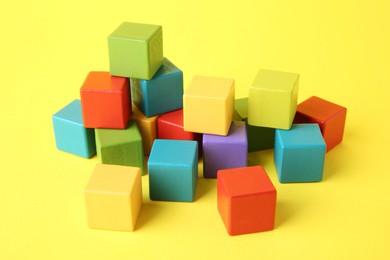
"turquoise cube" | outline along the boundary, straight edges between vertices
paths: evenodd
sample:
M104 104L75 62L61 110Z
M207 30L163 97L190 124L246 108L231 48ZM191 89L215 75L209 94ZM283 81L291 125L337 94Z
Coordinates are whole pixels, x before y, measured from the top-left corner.
M150 117L183 108L183 72L167 59L165 57L161 67L151 80L131 79L132 100L143 113L148 117Z
M324 162L325 158L326 146L325 142L321 134L318 124L293 124L291 130L286 130L276 129L275 138L274 160L279 180L281 183L300 182L314 182L321 181L323 177Z
M158 25L124 22L108 36L108 46L110 69L111 75L131 78L147 79L147 80L151 79L161 66L163 59L162 27Z
M96 154L95 139L94 133L94 129L84 127L82 116L81 105L80 100L76 99L63 108L52 116L52 119L56 144L57 149L86 158L89 158Z
M155 139L148 162L150 199L152 200L167 201L190 202L194 201L198 175L198 144L196 141L178 140L171 140Z
M254 126L248 124L248 98L235 99L235 109L234 120L244 121L246 123L246 127L248 142L248 152L253 152L268 149L274 148L275 132L275 128L262 127Z

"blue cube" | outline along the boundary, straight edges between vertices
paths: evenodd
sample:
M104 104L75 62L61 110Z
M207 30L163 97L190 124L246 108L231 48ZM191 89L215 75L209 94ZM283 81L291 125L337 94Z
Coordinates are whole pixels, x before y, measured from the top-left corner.
M94 133L94 129L90 128L85 128L83 124L81 105L80 100L76 99L63 108L52 116L52 119L56 144L57 149L86 158L89 158L96 154L95 137Z
M179 109L183 107L183 72L172 63L168 59L164 58L162 66L160 68L151 80L136 79L132 78L131 81L131 90L132 102L148 117L150 117L161 114Z
M178 140L171 140L155 139L148 161L150 200L170 201L189 202L194 201L198 175L198 144L196 141Z
M290 130L285 130L277 129L275 135L275 141L274 160L278 177L281 183L300 182L312 182L321 181L323 177L323 172L326 148L325 142L323 138L318 124L293 124Z

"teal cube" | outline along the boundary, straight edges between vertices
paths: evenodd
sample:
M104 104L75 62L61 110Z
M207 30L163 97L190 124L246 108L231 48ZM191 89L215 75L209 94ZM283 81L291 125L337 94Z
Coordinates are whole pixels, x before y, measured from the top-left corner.
M301 182L314 182L321 181L323 177L324 162L325 158L326 146L325 142L323 138L318 124L293 124L290 130L286 130L276 129L275 138L274 160L277 173L280 183Z
M142 24L136 23L124 22L113 32L108 37L108 45L110 69L111 75L132 78L145 79L149 81L158 70L162 64L163 56L162 27L158 25Z
M166 113L175 110L181 109L183 106L183 72L167 59L165 57L161 67L151 80L131 79L132 100L143 113L148 117Z
M235 99L235 109L234 120L244 121L246 123L246 127L248 142L248 152L252 152L257 151L274 148L275 132L275 128L262 127L254 126L248 124L248 98Z
M148 162L150 200L168 201L189 202L194 201L198 175L198 144L196 141L178 140L171 140L155 139Z
M90 158L96 154L95 139L94 130L90 128L85 128L83 122L82 115L81 104L80 100L76 99L63 108L52 116L52 121L53 125L56 144L57 149L66 152L86 158Z
M97 154L99 161L103 164L108 164L128 166L138 167L142 169L142 174L145 174L144 167L144 157L142 139L139 129L134 121L130 120L127 125L126 129L95 129Z

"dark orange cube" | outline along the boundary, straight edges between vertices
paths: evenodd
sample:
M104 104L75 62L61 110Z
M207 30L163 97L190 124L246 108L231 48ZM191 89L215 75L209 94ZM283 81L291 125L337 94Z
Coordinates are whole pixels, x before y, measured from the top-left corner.
M276 201L277 193L275 188L262 166L250 166L252 167L235 168L231 169L219 170L217 176L217 194L218 210L227 230L230 235L236 235L259 232L273 230L275 221Z
M90 72L87 76L80 90L82 110L84 125L87 128L105 128L122 129L126 128L131 112L130 100L129 79L122 77L111 76L109 72Z
M329 151L343 140L344 131L346 118L347 110L346 108L328 101L315 96L313 96L308 99L304 101L297 106L297 111L294 119L294 123L317 123L319 126L327 147L327 151Z

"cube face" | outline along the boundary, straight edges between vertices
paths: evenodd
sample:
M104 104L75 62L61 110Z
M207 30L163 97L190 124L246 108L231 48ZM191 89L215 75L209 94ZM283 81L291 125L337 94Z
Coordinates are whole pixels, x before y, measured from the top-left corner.
M151 153L148 162L149 180L150 200L174 201L189 202L194 201L198 175L198 147L197 142L193 141L175 140L166 140L156 139L153 145Z
M150 80L160 67L163 61L163 54L162 31L161 26L155 25L124 22L110 35L108 37L109 58L110 66L110 72L112 75L133 78Z
M134 231L138 216L142 206L142 196L141 173L140 168L123 166L97 164L87 185L84 191L85 202L87 211L87 216L88 224L90 228L126 231Z
M217 194L218 210L227 230L230 235L237 235L272 230L274 225L276 206L276 190L262 166L254 166L241 168L222 170L218 171L217 186Z
M267 149L274 148L275 133L275 129L266 127L259 127L253 126L248 124L248 98L242 98L240 99L236 99L235 102L236 120L244 121L246 124L247 135L248 141L248 152L252 152Z
M95 137L93 129L89 129L84 127L82 116L80 100L76 99L63 108L55 114L52 117L56 146L59 150L80 156L85 158L89 158L96 154Z
M183 97L184 127L185 131L208 134L222 135L225 136L228 134L234 111L234 80L230 79L200 76L194 76Z
M144 155L149 155L152 147L153 143L157 136L157 116L150 117L146 117L137 107L137 106L133 104L132 109L132 117L133 119L136 123L142 137L142 140Z
M195 133L185 131L183 124L183 109L178 110L174 111L161 115L158 119L158 138L161 139L186 140L198 140L200 135Z
M297 112L295 117L294 122L299 123L317 123L320 127L323 136L327 146L327 151L331 150L333 147L342 142L344 132L347 110L346 108L325 100L317 97L313 96L299 104L297 108Z
M206 134L203 135L203 173L205 178L217 178L217 170L225 169L243 167L247 166L247 161L248 147L245 123L241 122L233 121L227 136L210 135Z
M133 101L142 112L148 117L149 117L183 108L183 72L167 59L165 58L161 67L153 77L151 80L145 80L133 79L131 80L132 86L132 95Z
M248 122L250 125L264 127L286 129L290 129L292 123L296 112L299 81L299 75L294 73L283 72L267 70L260 70L251 86L249 91L248 108Z
M104 164L110 164L128 166L132 166L141 168L143 174L145 173L144 168L144 162L143 164L144 157L142 139L141 135L135 122L129 121L126 129L95 129L97 153L100 162Z
M121 129L125 128L129 119L131 110L130 102L129 81L128 79L120 77L114 77L109 74L109 72L90 72L84 82L80 90L82 109L82 113L85 126L91 128L110 128Z
M312 182L321 181L323 176L324 162L326 149L326 145L319 128L318 124L293 124L290 131L276 129L274 159L279 180L281 183L296 182Z

